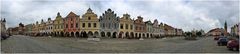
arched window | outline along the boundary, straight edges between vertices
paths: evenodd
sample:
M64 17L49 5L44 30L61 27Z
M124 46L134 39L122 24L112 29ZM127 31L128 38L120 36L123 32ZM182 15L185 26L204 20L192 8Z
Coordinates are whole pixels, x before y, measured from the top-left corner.
M71 28L73 28L73 24L71 24Z
M66 28L68 28L68 24L66 24Z
M91 23L88 23L88 27L91 27Z
M91 17L88 17L88 20L91 20Z
M82 27L84 28L85 27L85 23L82 23Z
M128 29L128 24L125 24L125 29Z
M123 24L120 24L120 28L123 29Z
M76 23L76 28L78 28L78 23Z
M96 28L96 23L94 23L94 28Z

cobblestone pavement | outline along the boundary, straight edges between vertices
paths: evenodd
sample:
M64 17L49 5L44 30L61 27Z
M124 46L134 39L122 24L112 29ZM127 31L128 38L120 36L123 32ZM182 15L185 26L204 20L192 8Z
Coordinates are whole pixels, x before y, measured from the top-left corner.
M141 40L135 39L114 39L104 38L99 40L101 41L90 41L86 39L88 38L78 38L58 37L34 37L18 35L13 35L15 36L11 36L9 39L1 41L1 52L10 53L14 52L15 53L97 53L144 53L170 53L168 52L175 53L239 53L239 51L230 51L225 47L227 46L217 46L216 41L213 40L213 37L206 37L198 38L198 40L194 40L190 41L188 40L184 40L183 37L164 38L162 39L153 39L155 38Z

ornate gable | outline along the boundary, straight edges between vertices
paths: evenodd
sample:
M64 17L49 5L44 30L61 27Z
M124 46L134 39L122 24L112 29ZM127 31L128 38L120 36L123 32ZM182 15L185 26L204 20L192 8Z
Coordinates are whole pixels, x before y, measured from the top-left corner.
M77 17L77 15L71 11L67 16L66 18L71 17Z

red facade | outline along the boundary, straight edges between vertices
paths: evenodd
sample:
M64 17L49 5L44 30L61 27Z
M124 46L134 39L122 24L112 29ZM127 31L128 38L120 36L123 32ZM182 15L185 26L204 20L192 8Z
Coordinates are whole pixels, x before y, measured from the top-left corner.
M78 20L80 19L79 16L72 12L71 12L65 17L64 21L64 25L65 29L64 27L65 34L70 36L74 36L75 32L77 32L79 30L78 26L79 28Z

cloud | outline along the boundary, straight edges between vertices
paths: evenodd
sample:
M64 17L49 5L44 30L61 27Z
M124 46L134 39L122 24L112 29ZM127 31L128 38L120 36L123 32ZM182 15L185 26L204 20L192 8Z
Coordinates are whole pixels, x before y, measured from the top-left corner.
M203 29L206 31L218 27L223 27L225 21L229 22L228 23L228 27L229 27L237 23L239 23L239 1L237 2L236 0L232 1L218 1L220 0L212 1L204 1L199 0L195 1L181 0L154 0L146 1L142 0L138 1L114 0L79 0L75 1L63 0L55 0L51 1L45 0L27 0L21 1L23 0L14 1L4 0L2 1L1 2L1 17L7 18L8 21L7 24L10 28L11 27L17 26L19 22L23 22L24 24L35 23L36 21L40 21L42 19L46 20L49 17L53 19L55 19L57 11L58 13L59 11L64 18L70 11L72 11L81 16L84 14L89 7L92 8L95 13L99 16L105 11L109 8L111 8L119 17L123 17L121 16L126 13L130 14L132 19L133 17L135 20L137 16L142 16L144 19L144 21L157 19L160 23L161 22L174 26L172 27L181 28L185 31L189 31L193 29Z

